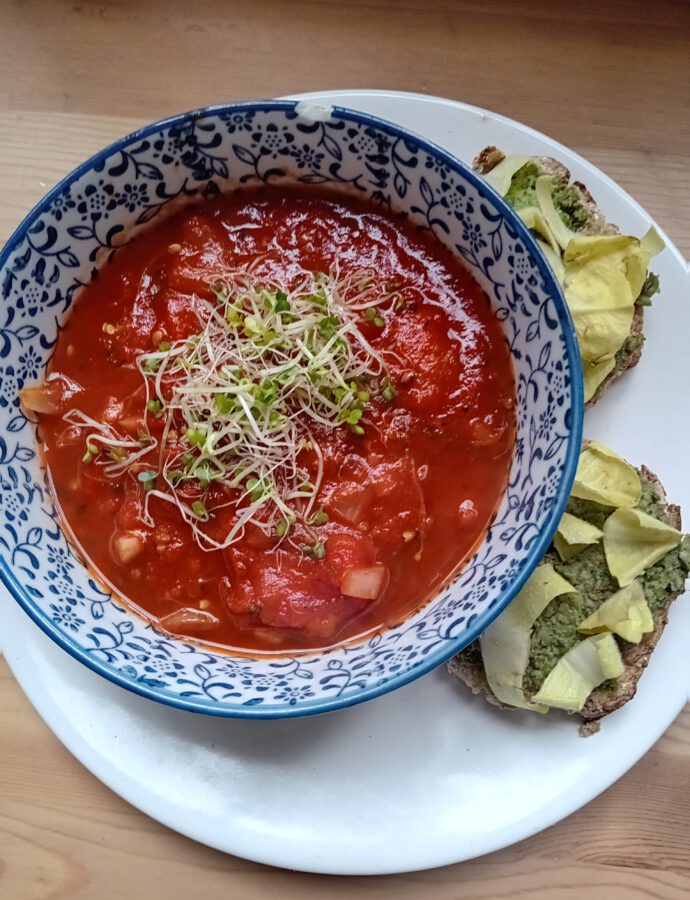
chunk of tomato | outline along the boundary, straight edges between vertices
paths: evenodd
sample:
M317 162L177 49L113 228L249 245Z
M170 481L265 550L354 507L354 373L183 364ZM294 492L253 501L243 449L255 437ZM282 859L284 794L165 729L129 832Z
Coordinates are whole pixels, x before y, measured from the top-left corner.
M170 270L168 278L168 287L174 292L189 296L196 294L206 295L209 291L210 283L226 265L224 258L228 252L228 241L213 222L194 215L183 224L180 252L174 255L174 263Z
M369 604L367 600L343 596L340 589L342 574L353 566L370 564L373 556L373 548L367 540L362 541L345 534L336 534L326 539L327 555L325 560L313 559L296 551L284 550L272 554L252 551L245 547L232 547L225 551L232 577L221 580L220 595L231 615L250 625L292 630L312 639L329 639L335 636L341 627Z

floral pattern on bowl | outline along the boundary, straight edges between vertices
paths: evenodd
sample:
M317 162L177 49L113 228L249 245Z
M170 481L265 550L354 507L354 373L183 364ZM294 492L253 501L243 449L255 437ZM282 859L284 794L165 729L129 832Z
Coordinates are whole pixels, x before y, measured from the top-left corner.
M275 717L326 711L368 699L403 684L437 666L476 637L515 595L544 552L567 500L580 446L583 406L579 357L571 321L555 279L524 225L483 180L439 148L391 124L350 110L279 101L214 107L176 117L137 131L93 157L58 184L21 224L0 255L0 573L11 594L46 633L77 659L119 685L173 706L217 715ZM82 284L137 232L181 205L214 196L232 186L296 182L357 192L414 218L460 255L488 295L511 348L518 398L518 432L508 488L488 535L468 566L430 603L399 625L354 644L286 657L231 655L162 634L129 612L90 575L61 531L36 453L35 430L19 407L18 390L39 379L54 346L58 327Z

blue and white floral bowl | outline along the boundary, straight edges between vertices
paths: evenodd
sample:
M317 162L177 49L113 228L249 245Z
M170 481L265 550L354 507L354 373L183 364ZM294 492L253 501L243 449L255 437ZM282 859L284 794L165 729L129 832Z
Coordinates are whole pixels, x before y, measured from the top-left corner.
M580 446L583 405L579 356L571 321L556 280L525 226L503 200L474 173L443 150L394 125L351 110L302 103L271 101L217 107L178 116L135 132L90 159L57 185L21 224L0 255L0 574L10 593L42 629L72 656L113 682L148 697L187 710L237 717L278 717L310 714L348 706L396 688L436 667L475 638L516 594L546 549L567 501ZM90 576L61 531L37 455L35 430L19 408L18 390L40 379L61 323L79 289L95 270L142 228L184 203L214 196L232 186L290 181L354 191L409 215L460 254L489 297L510 343L518 393L518 434L508 489L491 529L471 562L437 598L404 622L361 643L287 657L243 657L213 652L194 643L160 634L151 626L127 611Z

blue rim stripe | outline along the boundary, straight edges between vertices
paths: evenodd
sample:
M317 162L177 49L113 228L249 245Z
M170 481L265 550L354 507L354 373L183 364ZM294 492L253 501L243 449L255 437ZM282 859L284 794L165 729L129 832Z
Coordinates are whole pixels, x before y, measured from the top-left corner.
M132 692L181 710L227 718L274 719L307 716L341 709L375 698L405 685L438 667L478 637L515 597L548 548L568 501L577 466L582 438L584 407L584 393L580 355L571 316L560 286L536 241L518 215L488 183L464 163L433 142L381 118L337 105L330 105L334 117L374 127L391 135L416 143L420 149L440 159L451 169L472 184L482 196L501 212L530 251L555 305L564 336L565 350L571 375L572 423L559 493L546 520L512 584L504 590L491 607L476 616L471 627L451 644L451 648L438 651L394 678L346 697L298 702L293 706L235 707L187 698L131 681L112 668L91 657L87 649L73 641L42 612L19 584L4 557L0 555L0 578L11 595L44 633L75 659L106 679ZM276 100L214 105L166 118L139 129L116 141L92 156L57 183L27 215L9 238L0 254L0 269L37 218L47 210L54 198L101 162L131 143L170 127L232 111L249 112L294 111L301 101Z

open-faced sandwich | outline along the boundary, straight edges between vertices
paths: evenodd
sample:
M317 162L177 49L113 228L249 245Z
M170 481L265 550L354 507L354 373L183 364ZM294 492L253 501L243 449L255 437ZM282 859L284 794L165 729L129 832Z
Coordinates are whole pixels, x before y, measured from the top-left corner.
M585 186L577 181L570 183L570 172L553 158L505 154L494 147L486 147L472 164L512 206L535 235L561 284L573 318L583 362L585 401L591 404L598 400L606 386L638 362L644 341L643 326L644 308L659 289L658 277L648 270L649 260L665 246L653 228L642 238L620 234L616 226L606 222Z
M450 661L448 670L495 705L544 713L553 708L579 714L583 718L582 734L598 731L598 721L634 697L638 682L665 627L671 603L683 592L690 565L690 535L681 535L680 509L668 503L658 478L645 467L634 468L603 445L592 441L583 446L569 503L547 554L509 607L483 633L480 638Z

